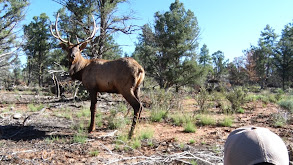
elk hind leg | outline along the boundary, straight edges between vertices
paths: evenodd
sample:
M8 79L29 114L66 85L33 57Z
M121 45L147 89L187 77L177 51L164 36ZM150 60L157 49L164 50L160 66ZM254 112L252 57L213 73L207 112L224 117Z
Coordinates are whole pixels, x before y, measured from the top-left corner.
M139 119L142 111L143 106L141 104L140 97L139 99L140 88L138 87L139 88L135 88L134 93L134 94L140 105L139 114Z
M123 95L123 96L132 107L134 110L134 114L132 123L131 127L128 137L130 140L132 136L135 128L135 126L139 118L139 112L141 108L141 105L139 101L136 97L132 91L130 91L121 95Z

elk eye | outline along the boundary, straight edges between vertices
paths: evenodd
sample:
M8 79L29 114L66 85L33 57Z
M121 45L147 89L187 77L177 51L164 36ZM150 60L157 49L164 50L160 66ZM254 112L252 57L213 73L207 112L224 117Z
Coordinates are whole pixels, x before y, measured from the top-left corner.
M72 59L73 58L75 58L75 53L73 51L71 54Z

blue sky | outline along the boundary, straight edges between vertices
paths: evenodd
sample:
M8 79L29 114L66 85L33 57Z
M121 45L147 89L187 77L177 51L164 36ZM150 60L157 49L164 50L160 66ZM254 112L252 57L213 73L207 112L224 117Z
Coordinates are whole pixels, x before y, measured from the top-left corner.
M233 58L243 55L242 51L250 47L250 45L256 45L262 31L268 23L274 30L278 34L280 34L285 25L289 23L293 23L293 12L292 8L293 4L293 0L244 0L240 1L232 0L180 0L184 5L185 9L189 9L193 11L198 20L199 26L201 31L200 36L198 52L203 44L206 44L211 54L219 50L224 52L225 57L230 59L231 62ZM125 4L119 8L125 11L132 10L136 13L135 17L139 19L133 20L132 23L141 26L147 23L153 23L154 19L154 13L158 11L162 13L169 10L169 6L176 0L130 0L129 3ZM33 16L38 16L44 12L54 21L53 13L57 11L61 6L55 2L48 0L31 0L31 4L28 9L26 19L23 23L27 24L31 21ZM118 44L123 45L122 48L124 52L131 54L135 48L135 42L137 42L137 37L140 32L139 31L134 34L127 36L123 34L116 34L115 38Z

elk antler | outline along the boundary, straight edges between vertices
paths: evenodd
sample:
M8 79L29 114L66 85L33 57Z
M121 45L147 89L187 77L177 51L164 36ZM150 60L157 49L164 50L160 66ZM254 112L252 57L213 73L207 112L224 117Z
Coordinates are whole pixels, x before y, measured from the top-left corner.
M60 40L60 41L64 43L68 43L69 45L70 41L67 41L63 39L62 38L59 33L57 24L58 22L59 12L56 17L55 26L55 28L56 34L54 34L52 29L52 25L50 25L50 30L52 35L56 38ZM94 16L92 15L94 27L92 34L87 38L84 41L80 42L79 41L77 37L77 42L79 43L75 44L75 46L78 45L83 44L81 43L89 42L94 36L96 34L97 28Z
M90 37L86 38L83 42L79 42L77 38L77 41L78 43L75 45L79 45L86 42L89 42L94 36L96 34L97 28L94 16L92 14L92 16L94 27L93 31Z
M69 45L69 41L67 41L63 39L62 38L59 33L57 24L58 22L59 13L57 13L55 24L55 30L57 35L54 34L52 29L52 25L50 25L50 29L51 33L54 37L58 39L62 42L64 43L68 43Z

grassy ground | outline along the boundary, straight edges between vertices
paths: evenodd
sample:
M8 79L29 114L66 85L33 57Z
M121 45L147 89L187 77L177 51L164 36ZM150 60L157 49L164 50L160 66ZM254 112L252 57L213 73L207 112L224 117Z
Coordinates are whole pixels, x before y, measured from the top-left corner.
M142 91L141 99L145 107L140 121L137 125L134 136L131 140L126 139L130 127L132 116L132 109L122 98L116 95L103 95L99 97L98 110L96 117L96 131L90 134L86 133L90 118L89 101L74 102L73 100L60 101L52 96L43 96L17 91L12 92L2 91L0 95L0 148L0 164L21 164L25 163L32 164L55 164L84 163L88 164L123 163L129 164L141 162L148 163L154 162L169 163L168 160L175 164L187 162L192 164L221 163L223 154L223 146L229 133L239 127L246 125L253 125L266 127L281 136L289 148L293 146L292 99L290 93L263 91L259 93L253 93L239 88L234 91L209 93L204 91L197 95L188 90L186 90L177 94L171 90L167 92L163 90ZM130 113L126 116L128 109Z

